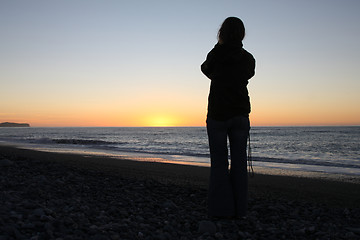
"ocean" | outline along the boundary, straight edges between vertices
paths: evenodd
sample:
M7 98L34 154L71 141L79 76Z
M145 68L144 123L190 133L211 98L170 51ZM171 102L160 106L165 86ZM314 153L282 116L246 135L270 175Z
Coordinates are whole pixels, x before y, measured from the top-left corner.
M47 151L105 155L113 157L124 157L138 160L176 163L189 165L210 166L207 134L205 127L104 127L46 128L30 127L32 128L0 128L0 142L13 144L28 148ZM350 175L356 177L360 176L360 126L319 127L252 127L250 131L252 155L253 164L255 172L259 169L271 169L321 173Z

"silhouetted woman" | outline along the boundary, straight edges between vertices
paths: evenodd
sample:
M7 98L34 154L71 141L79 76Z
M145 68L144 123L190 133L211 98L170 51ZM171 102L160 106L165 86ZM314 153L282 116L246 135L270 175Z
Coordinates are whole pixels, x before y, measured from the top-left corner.
M246 216L248 191L247 158L246 149L250 126L249 118L250 108L250 102L247 88L248 80L254 76L255 72L255 60L251 54L243 49L242 41L245 35L245 28L243 23L239 18L233 17L228 17L223 23L218 33L218 42L215 46L208 54L206 60L201 66L202 71L211 81L210 91L208 99L207 128L209 143L211 162L211 167L209 188L208 205L209 216L216 217L241 217ZM228 151L227 139L229 139L231 165L229 171Z

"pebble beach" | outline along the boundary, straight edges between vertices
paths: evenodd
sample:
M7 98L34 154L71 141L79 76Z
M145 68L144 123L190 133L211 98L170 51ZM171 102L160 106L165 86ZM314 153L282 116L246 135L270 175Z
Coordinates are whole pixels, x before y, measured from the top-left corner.
M179 239L183 240L198 239L360 239L360 183L284 176L257 175L249 181L250 194L248 216L244 219L212 219L207 217L207 183L209 168L203 167L113 159L103 156L91 156L43 152L0 145L0 240L17 239L55 239L59 240L72 239L150 239Z

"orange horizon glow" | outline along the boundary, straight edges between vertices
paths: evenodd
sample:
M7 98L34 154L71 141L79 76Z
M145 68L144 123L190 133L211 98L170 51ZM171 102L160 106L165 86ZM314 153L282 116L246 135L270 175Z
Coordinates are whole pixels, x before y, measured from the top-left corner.
M130 104L123 103L122 105L106 103L102 104L77 105L67 102L52 108L45 106L33 106L30 110L26 106L21 108L14 106L8 105L4 112L0 112L0 122L7 122L28 123L33 127L187 127L206 126L206 101L198 101L198 106L189 102L182 102L180 97L175 99L165 96L172 100L167 102L163 99L151 102L151 98ZM360 125L360 113L355 106L348 106L348 109L343 108L334 112L331 107L322 106L292 107L279 107L276 110L265 104L262 107L259 102L255 102L250 117L251 126L356 126Z
M6 122L29 123L31 127L199 127L206 126L206 115L189 116L178 114L178 115L162 113L164 114L132 115L124 115L127 117L103 115L97 116L97 114L64 116L59 115L55 116L50 115L46 117L30 116L11 118L0 118L0 122ZM286 119L285 116L277 115L276 116L254 114L250 116L251 126L360 126L360 120L348 118L346 122L345 120L340 118L333 118L332 121L326 121L326 118L320 116L311 118L307 118L306 116L296 115L288 116Z

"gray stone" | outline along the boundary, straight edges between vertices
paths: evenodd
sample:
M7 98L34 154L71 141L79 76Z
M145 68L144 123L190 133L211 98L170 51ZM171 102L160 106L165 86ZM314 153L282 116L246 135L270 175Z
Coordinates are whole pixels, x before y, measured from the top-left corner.
M42 208L38 208L33 211L33 215L37 216L38 217L42 217L40 216L45 215L45 213L43 209Z
M163 207L167 209L170 209L177 208L177 206L173 201L169 200L167 200L167 201L163 203Z
M0 167L6 167L10 166L14 164L14 162L7 159L0 159Z
M212 221L208 221L204 220L203 222L202 220L199 224L198 232L202 234L204 233L215 234L216 232L216 226Z
M48 182L47 178L43 175L39 175L35 177L35 180L42 183L47 183Z
M223 233L222 235L220 232L218 232L215 234L215 238L220 239L224 239Z
M357 235L352 232L349 232L345 234L345 238L348 239L356 239L357 237Z
M346 229L354 233L360 234L360 228L357 228L349 227Z

